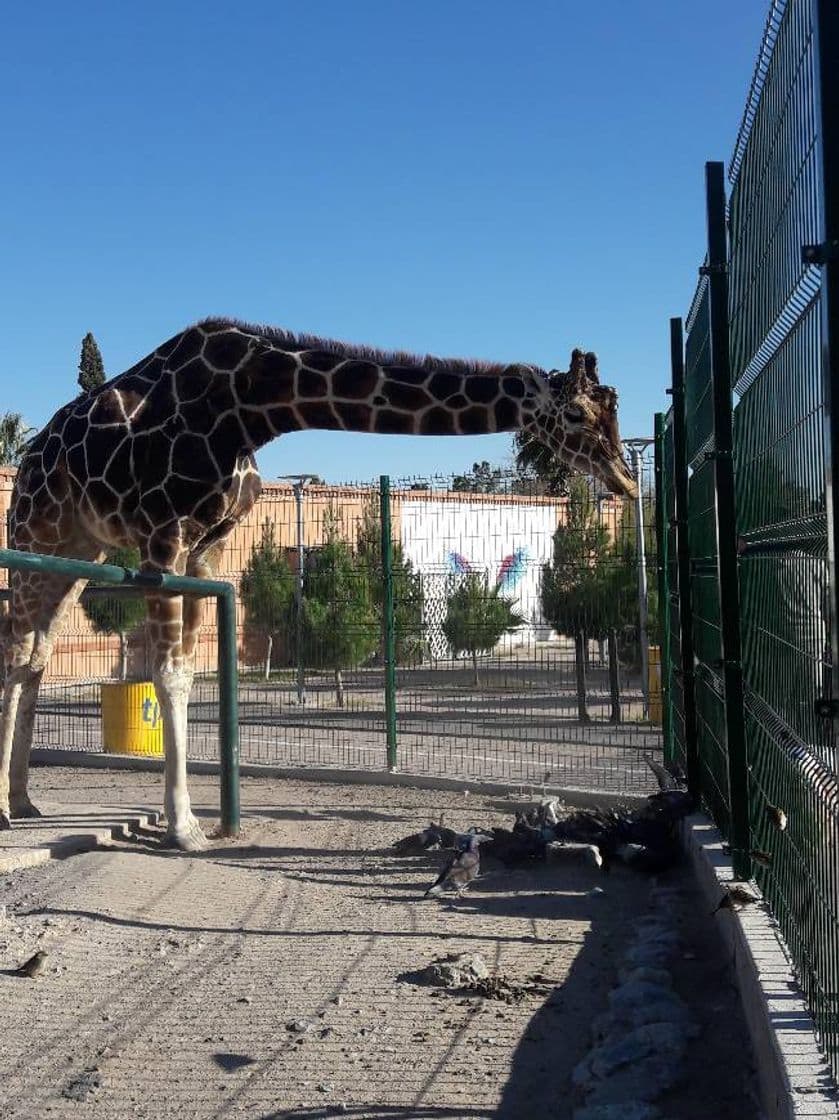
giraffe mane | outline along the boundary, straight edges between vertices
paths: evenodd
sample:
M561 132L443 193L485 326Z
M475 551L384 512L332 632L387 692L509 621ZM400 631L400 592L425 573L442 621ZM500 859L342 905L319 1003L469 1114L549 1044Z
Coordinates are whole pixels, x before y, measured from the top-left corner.
M317 350L351 360L369 361L384 366L398 365L403 367L460 373L474 373L500 375L510 368L510 363L497 363L477 359L443 358L431 355L420 355L409 352L382 350L370 346L328 339L308 333L296 333L282 328L260 324L254 324L231 318L215 317L203 320L197 324L199 328L216 330L230 328L263 338L294 350ZM528 366L536 373L546 378L548 373L540 367Z

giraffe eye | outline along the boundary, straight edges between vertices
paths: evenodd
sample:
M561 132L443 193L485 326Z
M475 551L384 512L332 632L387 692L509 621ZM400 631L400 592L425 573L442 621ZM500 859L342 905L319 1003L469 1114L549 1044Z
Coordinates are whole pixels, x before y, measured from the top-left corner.
M584 413L581 407L575 406L570 406L565 409L565 418L568 422L576 424L582 422L584 418Z

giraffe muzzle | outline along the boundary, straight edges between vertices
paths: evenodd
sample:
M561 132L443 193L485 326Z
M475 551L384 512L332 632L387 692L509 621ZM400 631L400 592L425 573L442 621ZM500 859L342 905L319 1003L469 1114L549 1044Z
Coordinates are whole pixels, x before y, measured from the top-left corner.
M638 484L628 465L622 459L618 458L609 461L602 477L604 482L613 493L633 499L638 496Z

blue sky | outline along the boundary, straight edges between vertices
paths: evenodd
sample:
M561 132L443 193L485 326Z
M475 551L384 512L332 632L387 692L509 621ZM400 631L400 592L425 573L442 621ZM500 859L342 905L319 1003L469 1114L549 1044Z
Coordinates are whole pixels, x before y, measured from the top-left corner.
M648 434L654 410L665 407L669 356L668 317L686 312L704 246L703 162L730 157L767 9L767 0L705 0L699 5L660 0L503 0L425 0L420 4L333 0L124 4L48 1L6 7L0 39L0 91L5 167L0 188L1 411L19 411L37 427L75 393L80 338L92 329L112 377L193 320L219 313L386 347L565 368L573 345L598 350L603 377L619 387L623 435ZM302 432L273 443L258 456L265 476L310 471L336 482L460 471L479 458L502 462L511 452L507 436L436 439Z

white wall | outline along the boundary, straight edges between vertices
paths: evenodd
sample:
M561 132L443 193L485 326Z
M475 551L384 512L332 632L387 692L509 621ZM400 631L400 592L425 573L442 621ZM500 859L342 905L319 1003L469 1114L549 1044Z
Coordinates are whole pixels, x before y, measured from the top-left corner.
M523 572L512 586L505 586L505 594L516 601L516 608L529 622L517 636L519 641L532 639L535 633L546 638L549 632L543 625L539 601L541 567L551 559L552 538L559 519L558 504L530 504L523 500L515 502L465 500L404 499L400 508L401 543L405 557L422 576L426 602L426 622L432 654L446 656L447 645L441 630L447 595L456 584L456 565L452 559L452 552L463 557L472 570L487 574L492 584L496 582L502 562L518 550L523 550Z

